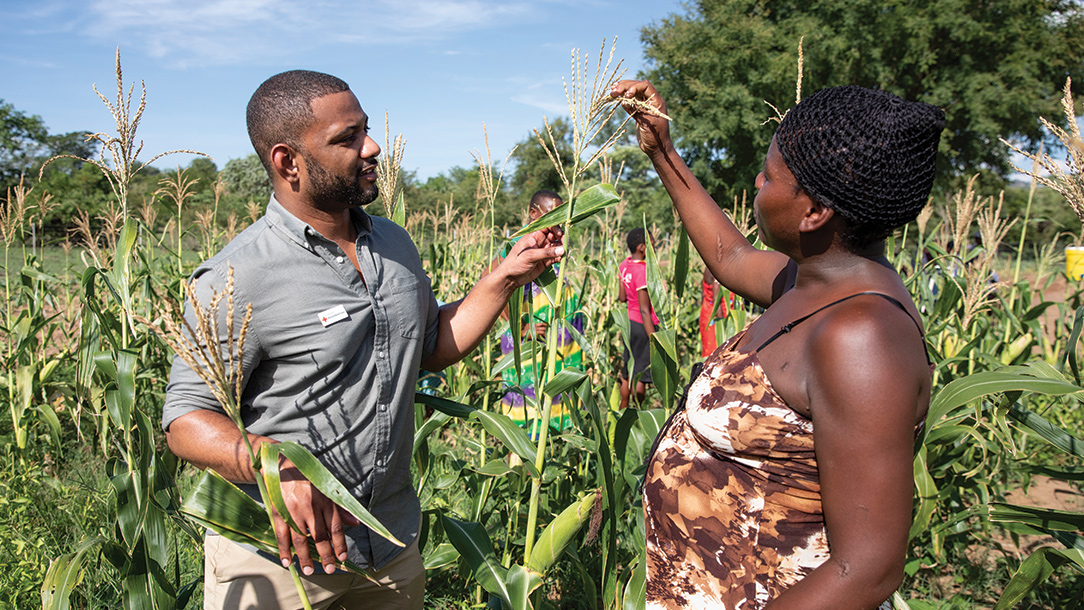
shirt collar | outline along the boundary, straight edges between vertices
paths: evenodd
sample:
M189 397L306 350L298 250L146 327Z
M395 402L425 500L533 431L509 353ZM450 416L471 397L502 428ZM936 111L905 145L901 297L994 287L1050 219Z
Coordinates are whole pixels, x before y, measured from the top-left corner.
M270 224L279 228L291 239L305 248L309 248L307 235L318 235L318 232L306 223L291 213L272 195L268 204L265 214ZM372 231L373 225L372 218L362 209L358 207L350 210L351 219L357 229L359 238L369 235Z

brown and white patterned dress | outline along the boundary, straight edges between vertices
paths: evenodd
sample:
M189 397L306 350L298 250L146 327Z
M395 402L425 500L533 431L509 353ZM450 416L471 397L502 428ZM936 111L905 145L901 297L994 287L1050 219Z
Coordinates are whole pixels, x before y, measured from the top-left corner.
M705 362L703 373L690 385L686 409L677 413L661 438L648 468L644 490L648 577L646 595L649 609L758 610L829 558L829 546L822 511L818 468L814 450L812 421L789 408L773 389L754 353L733 350L741 333L716 350Z

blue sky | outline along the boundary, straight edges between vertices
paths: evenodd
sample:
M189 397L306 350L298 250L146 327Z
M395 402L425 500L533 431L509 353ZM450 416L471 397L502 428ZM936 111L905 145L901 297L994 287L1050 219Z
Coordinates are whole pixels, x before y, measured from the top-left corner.
M114 132L112 118L93 90L94 85L109 99L116 98L115 53L119 46L125 84L145 82L148 104L137 135L145 143L141 160L170 149L196 149L211 155L218 166L252 153L244 125L245 106L253 90L268 76L287 69L302 68L327 72L347 80L370 116L378 143L383 141L384 113L389 115L392 136L401 133L406 141L403 166L423 180L457 166L474 167L473 151L484 151L483 122L495 164L547 117L568 115L561 78L570 78L572 48L596 58L604 40L617 42L615 58L623 59L629 78L643 67L640 28L684 10L679 0L319 0L308 2L264 0L5 0L0 5L0 98L24 112L41 116L52 134L81 130ZM174 155L154 163L163 169L189 163L191 155Z

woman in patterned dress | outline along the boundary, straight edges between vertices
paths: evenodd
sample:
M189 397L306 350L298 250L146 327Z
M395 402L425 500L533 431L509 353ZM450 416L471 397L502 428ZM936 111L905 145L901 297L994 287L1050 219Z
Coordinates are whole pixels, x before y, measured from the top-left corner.
M636 119L640 147L652 161L691 238L713 275L729 290L767 309L751 325L717 349L690 387L686 409L675 414L659 438L647 472L644 494L648 568L647 600L650 608L797 609L883 608L902 579L911 516L913 445L930 403L931 372L918 313L902 281L884 255L884 237L916 217L929 198L944 115L939 108L860 87L837 87L813 93L789 112L775 133L756 183L754 214L765 251L751 246L702 187L675 150L666 120L628 103L625 107ZM646 102L665 115L666 105L650 82L623 80L613 87L613 96Z

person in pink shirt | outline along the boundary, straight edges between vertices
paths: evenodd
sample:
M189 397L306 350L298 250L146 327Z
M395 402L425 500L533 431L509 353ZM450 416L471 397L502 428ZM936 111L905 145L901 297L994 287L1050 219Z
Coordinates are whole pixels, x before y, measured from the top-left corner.
M629 345L624 349L624 364L621 375L621 396L620 409L626 409L629 403L631 383L635 382L637 404L643 403L646 392L646 385L652 383L650 364L650 335L654 332L659 320L652 307L647 288L646 271L646 249L645 232L643 228L636 228L628 233L627 242L630 254L619 266L619 273L622 289L618 298L623 302L627 302L630 325ZM630 371L630 347L631 349L632 366Z

